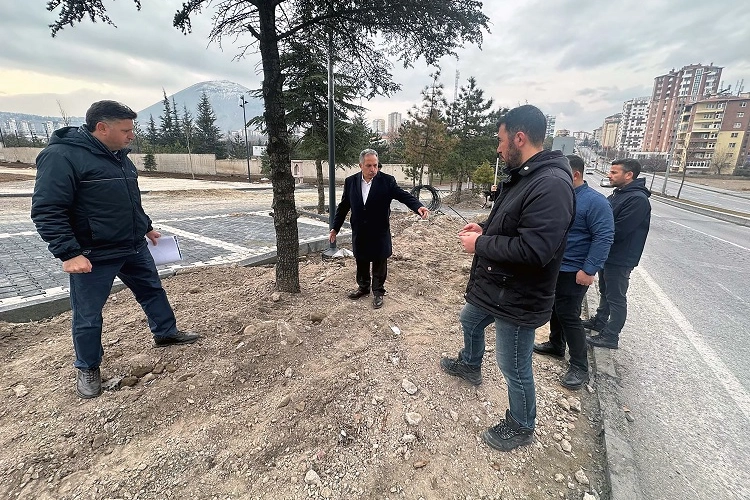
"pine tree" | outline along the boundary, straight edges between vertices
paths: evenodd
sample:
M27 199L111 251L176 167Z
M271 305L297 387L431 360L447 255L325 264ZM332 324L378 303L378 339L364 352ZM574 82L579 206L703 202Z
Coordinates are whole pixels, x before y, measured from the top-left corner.
M491 111L493 100L484 100L484 91L478 88L474 77L469 77L467 86L462 86L456 101L452 105L448 114L449 118L450 132L455 141L455 148L450 158L446 172L457 181L456 202L460 202L463 182L485 161L495 160L497 143L495 125L497 113Z
M206 154L214 153L218 159L227 158L227 148L223 145L222 140L221 132L216 123L217 118L208 98L207 94L203 91L197 109L197 116L195 120L195 135L193 151Z
M441 72L437 71L430 75L434 82L422 90L422 103L420 107L415 106L407 113L410 119L402 127L401 135L404 142L404 157L409 166L406 175L412 179L413 183L422 182L424 167L429 166L430 176L444 171L447 163L447 159L453 150L455 141L448 133L448 128L445 113L448 104L443 93L443 85L438 80Z
M147 171L152 172L157 170L157 165L156 161L155 156L152 152L148 152L144 157L144 169Z

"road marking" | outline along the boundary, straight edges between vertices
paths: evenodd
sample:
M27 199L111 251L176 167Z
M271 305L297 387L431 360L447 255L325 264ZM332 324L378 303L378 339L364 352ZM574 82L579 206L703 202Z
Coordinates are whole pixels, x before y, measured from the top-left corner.
M731 291L720 283L717 283L717 285L737 301L745 305L750 305L742 298L738 296ZM731 269L726 269L729 270Z
M680 226L684 228L689 229L698 233L715 239L720 241L734 246L747 251L750 251L750 249L740 245L732 242L712 235L683 224L670 220L669 222Z
M667 295L648 273L648 272L637 266L635 270L646 283L667 312L672 318L688 340L693 346L706 364L711 369L718 380L748 420L750 422L750 396L739 381L715 352L694 329L691 324Z

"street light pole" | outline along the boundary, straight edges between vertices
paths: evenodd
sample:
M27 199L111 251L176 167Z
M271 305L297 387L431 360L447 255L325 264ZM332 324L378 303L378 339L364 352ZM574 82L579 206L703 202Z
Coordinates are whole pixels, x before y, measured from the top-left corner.
M333 44L333 37L329 32L328 63L328 71L327 75L328 83L328 143L329 183L329 228L333 229L336 208L335 199L335 140L334 117L334 101L335 97L334 90ZM323 258L331 258L335 256L338 251L336 241L329 243L329 248L322 253Z
M245 100L245 96L241 94L240 99L240 106L243 110L243 124L244 134L246 149L247 173L248 177L248 182L251 182L250 171L250 158L249 160L250 153L248 140L247 129L246 109L245 106L248 102Z

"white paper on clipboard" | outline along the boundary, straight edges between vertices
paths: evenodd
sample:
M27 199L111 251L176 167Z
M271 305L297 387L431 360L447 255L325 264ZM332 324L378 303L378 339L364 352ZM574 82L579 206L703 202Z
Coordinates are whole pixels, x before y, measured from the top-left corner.
M181 261L182 257L177 238L178 237L173 235L171 236L162 236L157 239L157 245L153 245L151 241L147 238L147 245L156 265L161 265Z

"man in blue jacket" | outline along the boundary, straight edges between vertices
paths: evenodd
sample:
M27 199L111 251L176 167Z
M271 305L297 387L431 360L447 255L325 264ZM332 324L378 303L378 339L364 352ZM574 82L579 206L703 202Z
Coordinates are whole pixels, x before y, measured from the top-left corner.
M495 449L505 452L532 442L536 415L536 403L532 364L535 329L549 321L552 311L556 278L561 265L568 230L574 215L574 196L571 171L567 160L560 151L543 151L546 128L546 117L537 107L525 105L513 109L501 117L498 126L498 151L504 160L509 178L497 196L489 217L483 224L469 223L458 234L465 252L475 254L465 296L466 301L459 318L463 331L463 347L457 358L442 358L440 364L443 371L477 385L482 383L481 365L485 349L485 328L494 322L497 362L507 383L509 408L505 413L505 418L482 434L483 441Z
M614 237L614 224L612 210L605 196L590 188L584 179L584 160L576 155L568 155L568 159L572 170L576 202L576 216L567 238L567 242L560 271L557 278L554 305L550 322L550 332L549 341L534 345L534 353L564 358L566 343L569 349L570 359L569 368L560 381L561 385L572 390L580 389L589 379L585 332L580 316L583 299L597 272L604 266Z
M599 274L600 303L595 316L584 322L584 327L600 334L587 338L588 343L593 346L614 349L618 348L620 333L626 321L627 313L627 300L626 296L631 272L638 264L644 248L650 225L651 206L649 200L650 192L645 185L645 179L637 177L642 169L640 163L634 159L620 159L612 162L608 178L615 189L608 199L613 210L615 229L614 240L604 267Z
M69 274L72 315L72 335L76 359L74 365L77 369L76 391L81 398L93 398L101 395L102 327L102 311L116 276L129 287L146 314L156 347L195 342L201 336L177 330L175 317L159 278L153 259L147 248L146 237L156 246L160 233L153 228L142 207L135 166L127 156L128 146L134 138L134 120L137 115L129 107L114 101L100 101L91 105L86 114L86 124L79 127L65 127L54 132L49 144L37 157L37 173L32 202L31 217L40 235L53 255L62 261L63 270Z
M345 179L342 197L335 214L333 225L328 238L333 243L344 222L347 213L351 210L352 246L356 264L356 279L358 288L347 295L352 301L368 295L372 287L373 297L373 308L377 309L383 306L384 286L387 275L387 259L392 253L392 243L390 229L390 205L395 198L425 219L429 210L416 198L398 186L394 177L379 170L378 153L372 149L365 149L360 153L359 164L361 171Z

